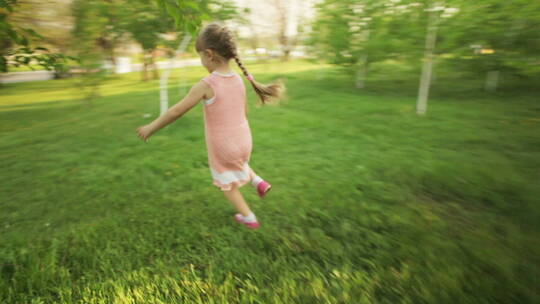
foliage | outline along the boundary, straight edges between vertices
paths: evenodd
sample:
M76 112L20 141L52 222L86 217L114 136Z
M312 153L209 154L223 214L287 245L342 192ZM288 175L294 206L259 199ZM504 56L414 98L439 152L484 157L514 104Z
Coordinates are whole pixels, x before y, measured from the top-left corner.
M227 20L239 17L237 7L230 1L204 0L190 0L186 1L182 0L155 0L160 9L167 12L174 20L177 30L195 35L200 28L203 21L212 19L215 20Z
M434 3L435 8L437 31L435 54L439 56L438 62L444 60L456 65L463 70L482 75L487 71L496 70L506 71L527 78L540 76L538 27L540 27L540 2L524 0L516 1L497 0L481 1L453 0L440 1L430 0L387 0L383 1L361 0L324 0L317 5L317 17L313 26L313 34L310 40L312 51L319 58L333 64L356 69L361 58L367 56L369 63L390 59L405 60L411 65L418 66L423 57L429 9Z
M0 3L0 72L8 72L10 66L18 67L22 65L32 68L32 64L36 64L48 70L54 70L58 76L66 70L69 59L74 60L76 58L59 53L53 53L43 46L32 46L30 41L32 38L39 39L44 38L31 28L21 28L14 25L10 22L9 17L14 11L17 4L17 0L2 0Z
M492 0L479 2L475 1L451 0L446 4L456 8L460 11L444 25L444 36L439 47L442 51L453 55L449 60L458 65L463 69L480 75L487 71L498 70L520 75L524 77L540 76L540 39L537 32L540 27L540 2L523 0L518 1Z
M77 55L79 59L79 66L76 68L81 77L78 78L76 84L87 101L90 101L99 95L99 87L107 73L103 66L105 56L98 42L100 37L102 37L102 30L107 23L106 17L102 15L101 4L101 0L74 0L72 4L72 9L75 20L75 25L72 35L72 49Z
M410 49L417 46L417 42L408 44L403 43L408 37L412 37L413 29L409 26L405 32L404 27L410 25L405 22L413 16L405 16L408 10L398 9L397 1L355 0L338 1L334 0L325 0L317 5L317 18L313 25L313 33L309 43L314 53L321 59L325 59L331 63L348 67L355 68L362 56L367 55L369 63L372 63L393 58L403 58L407 47ZM421 3L417 2L407 8L414 12ZM412 25L416 21L410 21Z
M127 17L126 25L127 29L135 41L137 41L145 51L149 51L153 50L158 46L160 39L160 35L168 32L173 29L173 25L171 21L164 12L160 11L152 2L144 0L136 0L134 1L130 1L130 5L126 5Z
M211 20L218 21L224 21L233 19L240 23L245 21L239 13L236 6L232 3L228 1L195 1L190 5L185 1L170 1L158 0L157 5L170 16L174 19L176 33L174 38L169 40L163 40L159 43L166 47L171 57L182 41L184 34L195 36L200 28L202 22Z

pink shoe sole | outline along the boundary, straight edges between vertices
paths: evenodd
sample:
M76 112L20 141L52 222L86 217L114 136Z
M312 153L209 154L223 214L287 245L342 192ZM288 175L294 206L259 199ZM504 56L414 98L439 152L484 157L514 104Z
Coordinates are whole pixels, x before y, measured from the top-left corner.
M235 214L235 220L240 223L244 224L245 226L251 229L256 229L260 227L260 223L258 222L245 222L242 220L242 216L240 213L236 213L238 214Z
M265 181L262 181L258 184L257 189L258 195L262 198L264 198L269 191L270 191L272 187L271 184Z

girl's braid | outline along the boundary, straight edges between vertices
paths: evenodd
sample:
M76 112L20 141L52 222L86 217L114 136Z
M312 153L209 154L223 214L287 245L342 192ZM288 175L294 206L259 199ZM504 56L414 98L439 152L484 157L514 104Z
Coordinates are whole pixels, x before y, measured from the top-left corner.
M201 52L207 49L212 49L218 53L223 59L228 60L233 58L241 69L243 73L250 82L255 91L260 98L261 102L264 104L271 98L280 99L285 89L283 82L279 81L266 85L254 80L252 75L247 70L241 61L238 55L236 44L231 31L225 27L215 23L209 25L202 31L197 40L196 45L197 52Z
M227 38L225 42L230 53L238 65L241 69L244 75L247 77L249 76L249 73L239 58L235 42L232 35L229 30L226 30L226 36Z
M237 54L236 55L235 53L234 58L236 62L243 72L243 73L247 78L249 75L249 74L247 70L244 66L242 62L240 60Z

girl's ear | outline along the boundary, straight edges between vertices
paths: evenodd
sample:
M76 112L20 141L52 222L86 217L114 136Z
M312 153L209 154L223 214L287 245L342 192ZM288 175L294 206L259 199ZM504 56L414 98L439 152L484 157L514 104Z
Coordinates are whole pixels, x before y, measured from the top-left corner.
M209 49L205 49L203 52L205 56L206 57L211 60L212 60L213 56L212 51Z
M210 49L206 49L205 52L207 52L207 55L210 60L214 62L218 62L219 60L217 54L214 50Z
M202 50L198 52L199 56L204 57L208 57L208 53L207 50Z

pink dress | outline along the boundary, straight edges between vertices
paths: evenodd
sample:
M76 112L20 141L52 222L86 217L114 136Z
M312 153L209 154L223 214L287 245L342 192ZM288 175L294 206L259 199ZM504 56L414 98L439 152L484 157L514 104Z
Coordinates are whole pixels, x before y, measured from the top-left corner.
M236 73L225 74L214 71L208 76L202 79L211 87L214 93L214 97L208 100L203 101L205 129L205 136L207 147L209 165L214 184L224 191L230 190L233 185L242 186L251 180L252 171L248 164L252 149L252 141L251 132L246 115L246 92L244 83L240 75Z

